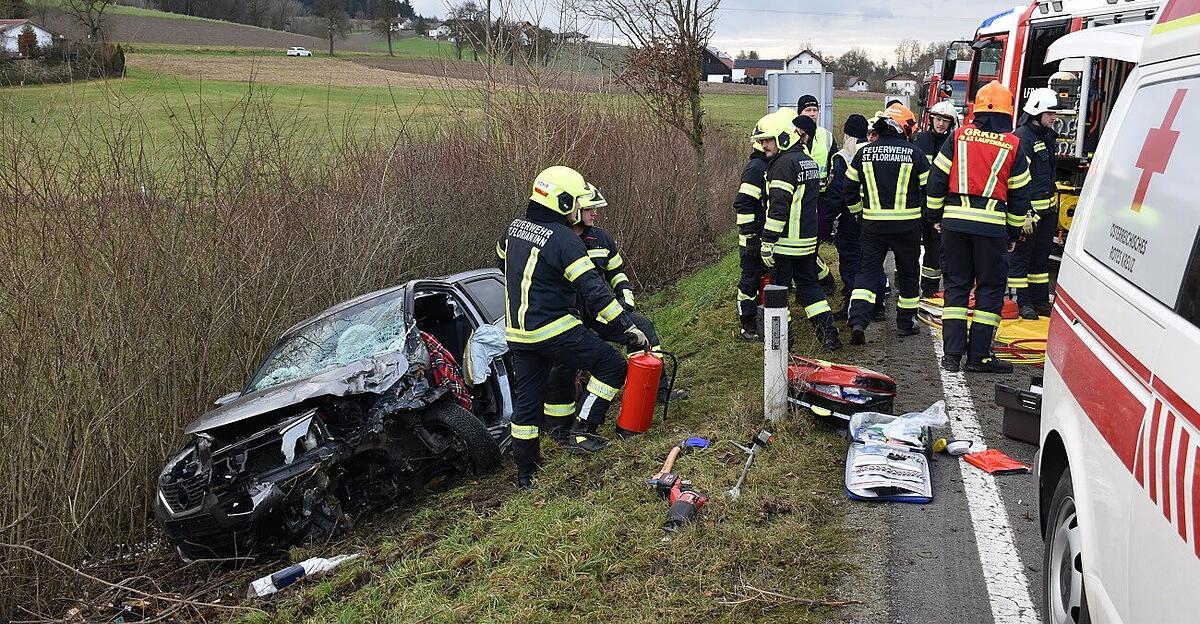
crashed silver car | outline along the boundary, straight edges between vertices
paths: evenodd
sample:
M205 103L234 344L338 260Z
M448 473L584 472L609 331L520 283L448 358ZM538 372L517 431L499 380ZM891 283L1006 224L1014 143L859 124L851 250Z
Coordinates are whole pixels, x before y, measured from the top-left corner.
M496 468L508 443L511 397L508 381L510 367L503 331L504 292L501 272L489 268L438 279L420 280L346 301L289 329L274 345L244 389L217 399L216 407L185 427L186 445L167 461L157 481L156 516L184 559L218 558L276 551L309 537L332 536L348 528L359 514L414 495L432 480L453 473L479 474ZM456 385L437 380L427 342L430 334L463 367L463 383Z

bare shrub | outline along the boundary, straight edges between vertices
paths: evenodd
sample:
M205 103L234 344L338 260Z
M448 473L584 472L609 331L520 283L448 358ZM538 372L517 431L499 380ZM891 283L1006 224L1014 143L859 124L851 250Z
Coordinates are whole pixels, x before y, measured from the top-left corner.
M116 543L137 543L157 536L150 512L157 469L179 442L180 427L210 406L210 400L240 386L281 330L339 300L421 275L441 274L493 264L494 242L504 225L524 208L531 178L542 165L569 163L604 188L613 206L600 217L622 242L634 279L646 287L660 286L712 256L716 245L698 225L702 217L688 140L617 98L501 89L495 98L492 139L484 143L472 116L449 116L446 123L430 127L402 117L364 136L333 121L320 133L303 132L263 94L249 97L229 113L217 114L196 99L177 112L170 136L152 135L136 115L119 114L127 102L96 104L114 109L95 126L69 125L51 129L24 123L0 100L0 275L0 543L23 544L70 563L101 556ZM54 598L68 586L80 592L88 585L24 551L0 547L0 617L22 604L22 615L62 612ZM734 188L742 154L736 143L720 135L707 143L714 189Z

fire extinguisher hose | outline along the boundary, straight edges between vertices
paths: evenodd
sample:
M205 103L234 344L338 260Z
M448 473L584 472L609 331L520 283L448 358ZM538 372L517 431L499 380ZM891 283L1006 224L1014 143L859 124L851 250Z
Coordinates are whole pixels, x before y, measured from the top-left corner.
M667 418L667 414L676 377L678 370L678 361L674 353L658 350L658 355L669 358L671 362L671 367L664 403L662 421L666 422Z

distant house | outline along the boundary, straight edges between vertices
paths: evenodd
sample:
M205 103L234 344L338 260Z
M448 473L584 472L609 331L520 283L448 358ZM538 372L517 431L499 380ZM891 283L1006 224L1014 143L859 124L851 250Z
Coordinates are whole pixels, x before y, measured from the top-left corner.
M25 27L29 26L37 37L37 44L40 49L49 48L53 43L53 35L47 30L27 19L2 19L0 23L0 50L11 56L19 55L18 37Z
M734 61L734 73L740 73L744 82L758 84L765 84L765 80L767 73L774 73L784 70L785 60L781 59L738 59Z
M804 73L821 73L825 70L823 61L820 57L810 50L804 50L787 60L784 65L784 70L789 72Z
M720 82L731 81L734 67L734 60L727 55L716 48L708 45L701 53L702 65L702 76L706 78L709 82Z
M585 43L589 37L588 34L572 31L570 32L564 32L559 34L559 39L566 44L581 44Z
M394 27L393 30L406 31L415 29L415 22L412 18L404 20Z
M436 28L429 31L429 36L438 39L447 39L451 37L453 31L449 25L443 23Z
M919 81L917 77L910 73L903 72L895 75L889 78L885 81L885 88L888 93L911 95L916 94L917 86Z
M855 92L865 92L870 90L869 83L863 78L856 76L848 77L842 84L844 89Z

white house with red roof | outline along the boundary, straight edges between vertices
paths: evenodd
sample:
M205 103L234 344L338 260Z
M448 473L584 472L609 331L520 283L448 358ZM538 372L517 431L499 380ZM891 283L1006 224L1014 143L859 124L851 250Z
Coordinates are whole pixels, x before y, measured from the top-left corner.
M53 35L49 31L27 19L0 19L0 50L12 56L16 56L19 52L18 37L25 27L29 26L36 36L39 48L45 49L51 46L53 42Z

